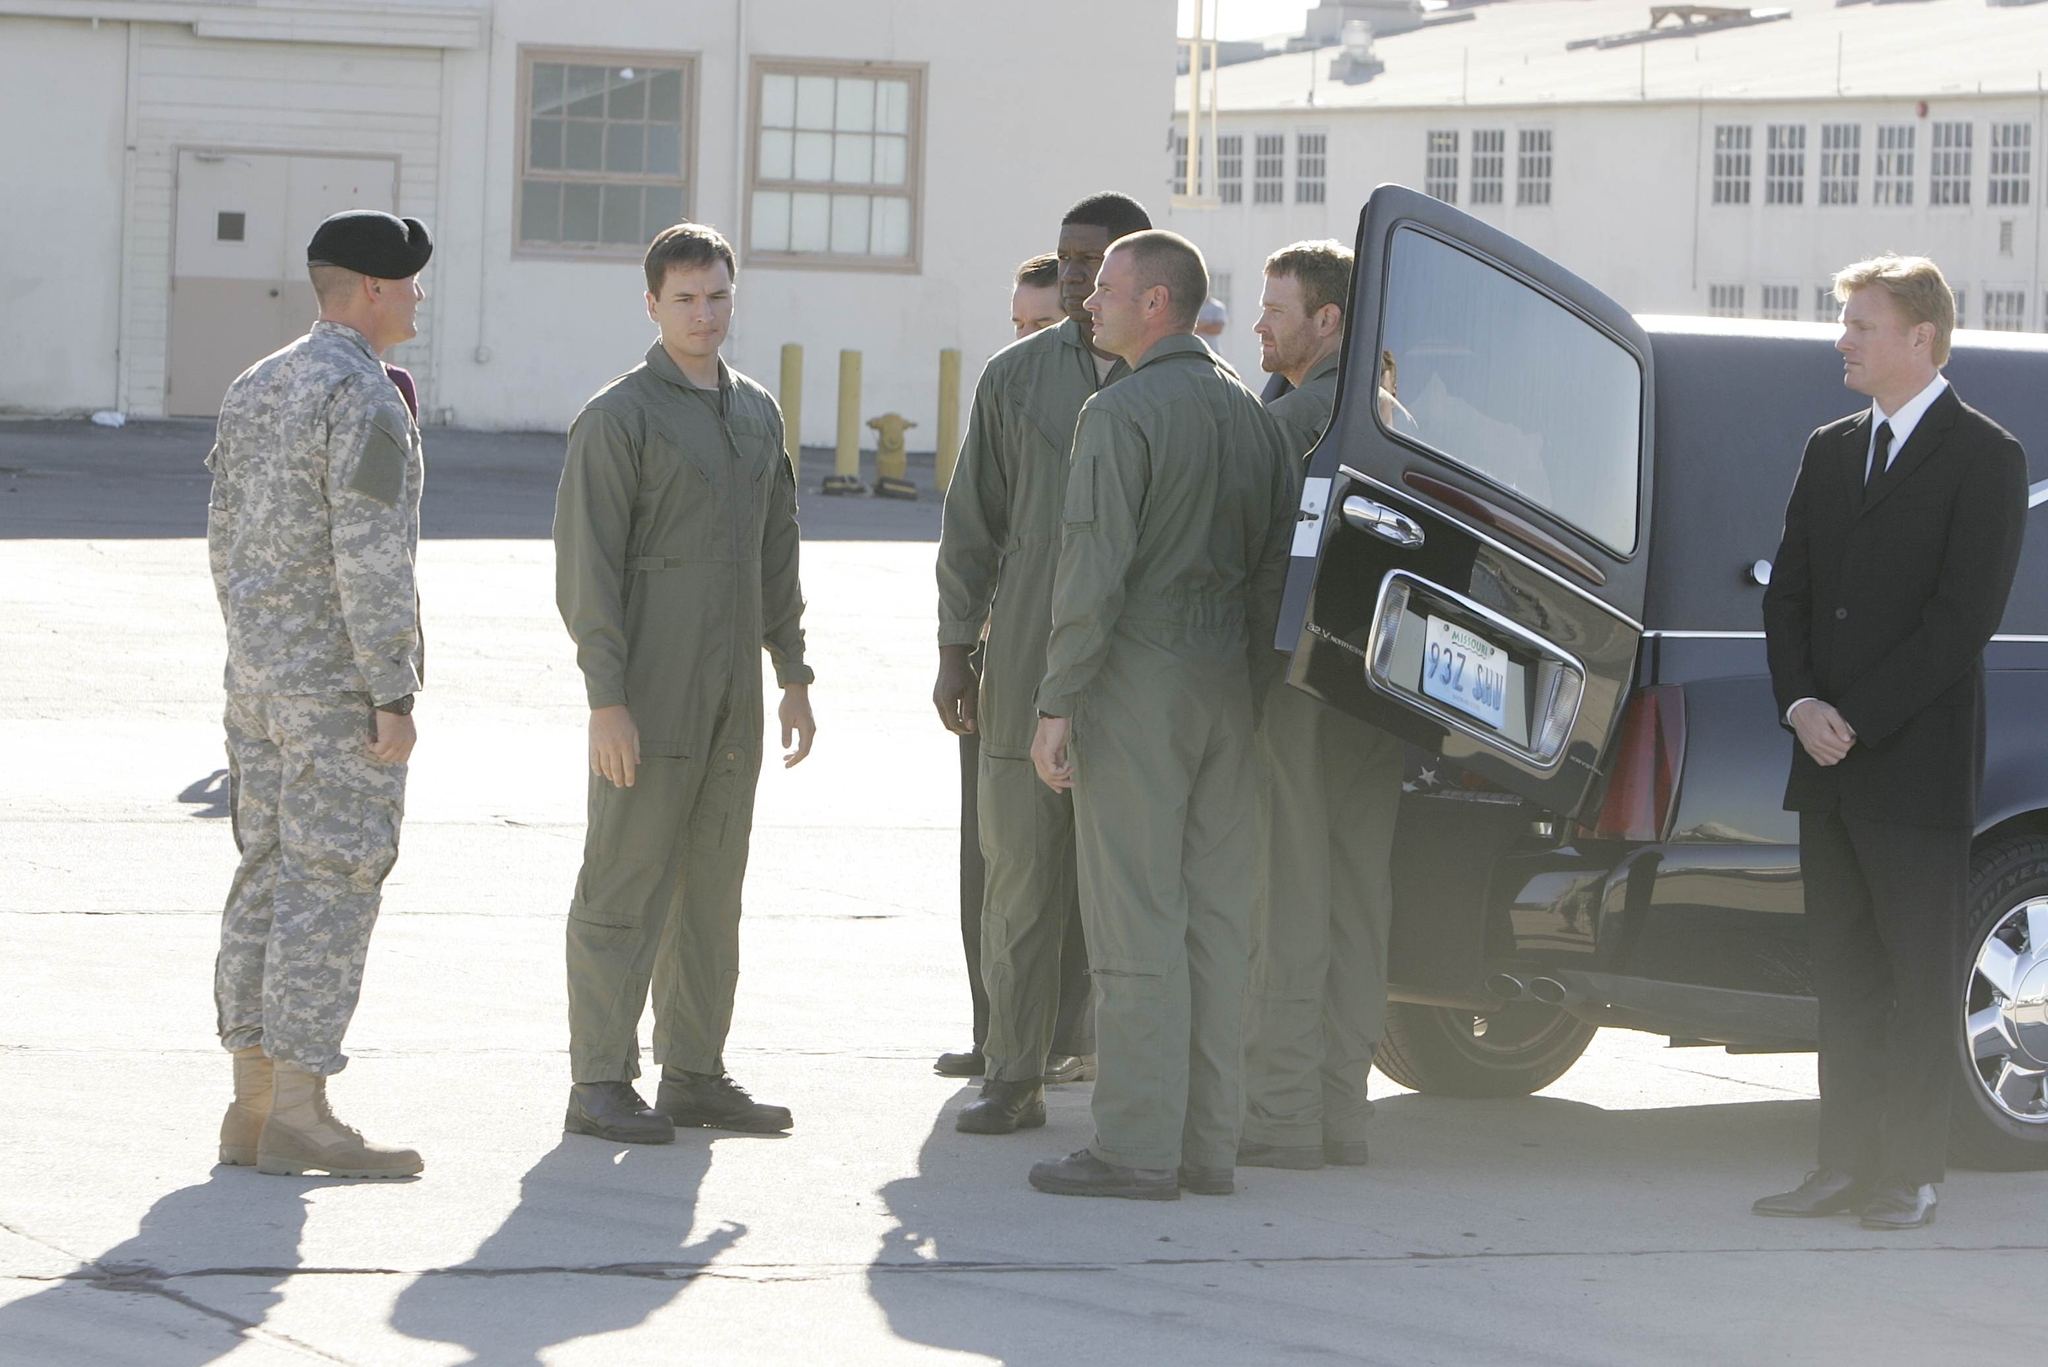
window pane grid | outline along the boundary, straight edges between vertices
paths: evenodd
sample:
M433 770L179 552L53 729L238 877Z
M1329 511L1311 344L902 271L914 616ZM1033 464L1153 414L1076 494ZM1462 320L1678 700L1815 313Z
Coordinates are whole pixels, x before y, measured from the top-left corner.
M1745 286L1738 284L1709 284L1709 316L1736 318L1744 317L1744 302Z
M1767 130L1766 198L1767 204L1796 205L1804 203L1806 155L1806 129L1804 125L1768 125Z
M1910 206L1913 202L1915 146L1917 129L1912 125L1890 125L1877 128L1876 154L1874 170L1873 203L1880 205Z
M1473 131L1470 198L1471 205L1501 204L1503 200L1505 151L1505 129Z
M1856 205L1859 199L1861 124L1831 124L1822 126L1821 149L1817 202L1822 205Z
M1222 203L1237 204L1243 201L1243 137L1240 133L1217 136L1218 196ZM1180 156L1185 157L1184 134L1179 148Z
M912 258L915 199L912 170L919 131L912 127L913 78L910 74L762 67L760 77L754 177L749 216L749 246L752 251L904 262ZM1177 148L1184 170L1185 146Z
M1970 204L1970 186L1972 170L1972 125L1966 121L1933 123L1931 132L1929 204L1939 206L1947 205L1964 206Z
M1551 202L1552 172L1552 132L1546 129L1526 129L1518 131L1517 205L1546 205Z
M1834 323L1840 320L1840 305L1835 295L1832 282L1814 287L1813 321L1823 323Z
M1752 129L1745 125L1720 125L1715 127L1714 142L1712 201L1716 204L1749 204L1751 196L1751 149Z
M525 59L526 121L521 131L518 239L522 245L623 251L641 246L657 232L684 217L687 92L691 73L687 63L617 59L611 64L530 54Z
M2009 331L2025 331L2026 293L2023 289L1988 289L1983 293L1984 313L1983 327L1990 330Z
M1761 316L1767 320L1792 321L1798 318L1798 287L1794 285L1781 285L1765 284L1761 292Z
M1459 176L1459 132L1455 130L1439 130L1426 132L1425 192L1447 204L1457 204Z
M1254 204L1273 204L1284 202L1285 139L1283 134L1256 134L1254 142L1254 189L1253 200Z
M1327 134L1319 133L1298 133L1296 137L1297 162L1296 167L1296 203L1325 203Z
M2023 206L2029 203L2031 177L2031 143L2032 125L2027 123L2001 123L1991 125L1989 172L1987 203L1994 206Z

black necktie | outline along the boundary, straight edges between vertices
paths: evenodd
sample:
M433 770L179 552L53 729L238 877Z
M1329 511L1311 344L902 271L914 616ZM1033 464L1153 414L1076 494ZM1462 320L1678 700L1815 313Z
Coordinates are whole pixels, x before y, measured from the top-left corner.
M1892 430L1888 421L1879 424L1875 431L1866 479L1866 490L1888 469L1891 452Z

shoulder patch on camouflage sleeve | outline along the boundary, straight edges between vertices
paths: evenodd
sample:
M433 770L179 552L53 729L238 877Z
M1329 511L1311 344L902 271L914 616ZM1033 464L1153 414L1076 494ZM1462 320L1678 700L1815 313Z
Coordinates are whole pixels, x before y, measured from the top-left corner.
M381 410L373 416L365 446L347 487L387 506L397 506L404 493L405 475L409 445L402 435L394 433L395 419Z

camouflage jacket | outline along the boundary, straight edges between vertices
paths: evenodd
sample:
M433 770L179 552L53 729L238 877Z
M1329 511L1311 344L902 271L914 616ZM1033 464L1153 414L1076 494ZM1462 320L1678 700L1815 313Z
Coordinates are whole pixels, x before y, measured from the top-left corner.
M419 690L422 662L415 569L424 468L419 430L397 388L362 335L343 325L321 320L310 333L254 365L229 387L207 464L213 475L208 534L212 573L227 629L226 689L231 693L319 694L362 690L380 705Z

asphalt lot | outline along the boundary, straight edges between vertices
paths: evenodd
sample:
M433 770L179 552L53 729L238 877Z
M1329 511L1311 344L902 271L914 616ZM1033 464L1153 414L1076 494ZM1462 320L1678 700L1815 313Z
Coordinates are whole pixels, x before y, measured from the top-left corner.
M0 1364L560 1364L1005 1362L1494 1364L1937 1363L2019 1355L2038 1342L2048 1186L2038 1174L1954 1174L1935 1228L1883 1238L1845 1221L1757 1221L1746 1206L1808 1166L1815 1106L1810 1056L1731 1057L1613 1031L1542 1097L1480 1104L1406 1095L1382 1080L1373 1167L1308 1174L1241 1170L1238 1196L1161 1205L1061 1200L1029 1191L1025 1168L1088 1141L1087 1087L1055 1088L1046 1130L1001 1140L957 1135L951 1121L972 1090L930 1074L930 1057L966 1040L953 879L956 758L929 707L932 503L806 500L805 574L821 736L811 762L762 781L730 1069L759 1095L795 1109L795 1132L778 1140L698 1132L658 1150L563 1137L562 917L580 851L583 797L580 687L553 606L546 517L557 439L430 432L433 493L420 580L436 643L435 678L422 696L404 853L390 882L336 1107L374 1136L421 1146L425 1176L391 1185L267 1177L211 1164L229 1066L215 1043L209 992L217 914L235 858L219 790L219 627L194 518L203 507L204 424L146 424L111 433L0 424L0 505L0 1097Z

